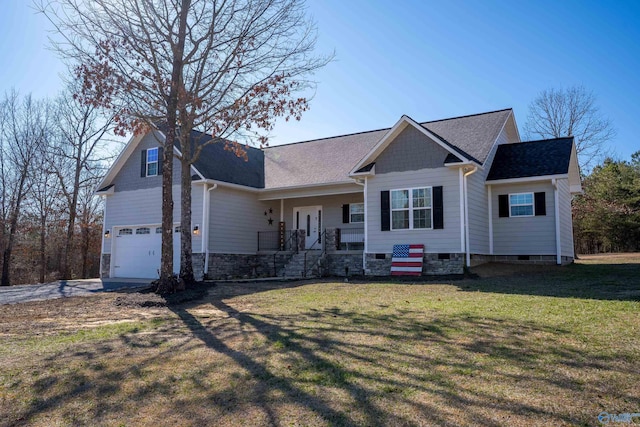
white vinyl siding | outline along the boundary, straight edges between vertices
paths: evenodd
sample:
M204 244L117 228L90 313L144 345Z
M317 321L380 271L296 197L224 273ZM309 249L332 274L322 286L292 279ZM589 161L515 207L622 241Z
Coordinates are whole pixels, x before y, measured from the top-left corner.
M394 244L424 244L426 253L460 253L460 204L458 170L443 168L425 169L407 172L395 172L384 174L378 174L368 179L367 186L368 191L367 200L367 210L369 214L367 220L368 241L367 246L369 253L391 253ZM426 187L443 186L444 229L403 230L381 231L380 214L381 203L380 198L380 192L401 188L422 188Z
M497 142L493 147L490 152L485 163L484 168L479 168L477 172L467 177L467 187L468 193L467 197L469 212L469 233L470 253L475 254L489 254L488 197L488 192L485 182L495 155L498 145L512 142L506 130L510 127L506 126L498 137Z
M561 245L561 255L574 258L574 250L571 203L572 197L570 193L569 183L567 179L560 179L557 181L558 185L559 207L560 223ZM547 214L549 214L549 210L547 208Z
M162 179L161 175L141 177L141 156L142 150L156 149L162 142L160 134L148 133L141 140L130 156L125 161L117 175L113 179L112 183L115 187L115 192L129 191L136 190L154 188L160 188L162 184ZM180 160L174 156L173 161L173 173L172 182L174 186L180 184L181 170Z
M556 255L554 204L554 189L550 182L538 182L507 185L492 185L492 208L494 240L494 255ZM499 217L499 195L521 193L535 193L540 192L545 192L546 216Z
M259 202L255 193L220 186L210 192L209 237L209 253L251 254L257 252L257 231L278 231L279 214L276 206L279 202ZM273 225L268 224L269 217L273 219ZM266 210L267 215L263 215Z
M106 197L107 213L105 220L105 230L110 230L113 237L113 227L131 227L135 235L137 228L145 227L162 222L162 196L160 187L146 189L116 192ZM192 224L202 224L202 185L192 185ZM180 187L175 185L172 189L174 202L173 217L173 223L180 223ZM201 253L201 235L192 235L192 244L194 253ZM103 239L103 254L111 253L111 237Z

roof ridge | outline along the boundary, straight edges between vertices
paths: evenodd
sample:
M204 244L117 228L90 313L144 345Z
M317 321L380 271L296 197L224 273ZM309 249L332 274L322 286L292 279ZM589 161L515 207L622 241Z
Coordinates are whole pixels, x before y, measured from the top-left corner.
M466 118L471 117L483 115L490 114L512 110L514 109L510 108L503 108L505 109L501 109L492 111L478 113L459 116L441 119L424 122L419 123L421 124L421 125L438 122L446 121L450 120Z
M318 138L309 140L299 141L281 144L270 146L265 147L265 149L275 148L280 147L293 145L313 142L345 137L350 136L360 135L368 133L378 132L383 131L387 131L391 129L390 127L386 128L382 128L373 130L357 132L339 135L322 138Z
M345 134L307 140L287 143L281 144L265 147L267 149L306 143L329 140L331 139L344 137L389 130L392 128L390 127L371 130L349 133ZM460 116L422 122L415 121L422 126L426 124L458 119L489 114L506 111L512 110L512 108L507 108L503 109L491 111ZM404 113L402 116L411 117L405 114ZM434 131L428 130L432 132Z

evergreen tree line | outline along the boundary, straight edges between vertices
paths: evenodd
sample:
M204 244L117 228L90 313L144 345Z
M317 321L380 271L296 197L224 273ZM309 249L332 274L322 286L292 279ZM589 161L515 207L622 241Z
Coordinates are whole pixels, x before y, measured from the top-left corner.
M30 95L23 96L14 91L5 94L0 100L0 250L1 286L65 279L97 277L99 272L102 225L102 201L94 195L95 186L104 172L104 166L111 156L105 154L106 132L111 122L93 108L80 104L73 98L71 87L54 99L35 99Z
M593 168L589 175L583 178L583 187L584 193L574 198L572 205L574 224L574 233L575 249L578 254L589 254L607 252L631 252L640 251L640 150L631 156L631 161L605 159L603 163Z

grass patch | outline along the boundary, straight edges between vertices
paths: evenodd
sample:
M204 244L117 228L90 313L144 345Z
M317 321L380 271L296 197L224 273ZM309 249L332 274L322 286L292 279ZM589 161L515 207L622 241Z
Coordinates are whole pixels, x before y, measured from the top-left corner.
M329 282L228 284L212 287L203 299L188 304L143 309L113 302L120 296L108 295L9 306L0 316L0 426L21 425L504 425L596 425L599 412L640 412L639 331L640 255L629 255L625 258L588 258L572 266L516 269L493 265L478 267L478 278L440 283L359 283Z

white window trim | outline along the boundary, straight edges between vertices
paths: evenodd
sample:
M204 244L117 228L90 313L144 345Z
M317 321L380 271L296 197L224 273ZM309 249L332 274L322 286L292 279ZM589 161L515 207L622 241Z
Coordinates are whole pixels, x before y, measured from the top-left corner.
M389 196L390 210L390 230L393 231L418 230L433 230L433 186L425 186L423 187L418 187L394 189L390 190ZM430 213L430 221L431 227L425 228L413 228L413 223L414 209L429 209ZM412 191L421 189L428 189L430 193L430 207L413 208L413 198ZM404 211L409 210L409 228L393 228L393 211ZM400 209L393 209L393 191L408 191L409 207Z
M531 217L535 216L535 197L533 192L522 192L518 193L508 193L509 209L509 218L524 218ZM532 215L512 215L512 206L532 206ZM532 202L528 203L512 204L511 201L511 196L517 196L519 195L531 195Z
M349 223L352 224L363 224L364 222L364 203L352 203L350 204L349 205ZM355 213L355 214L351 212L351 206L355 206L353 205L361 205L362 207L362 212L360 213ZM363 219L362 221L353 221L352 219L352 215L362 215Z
M159 154L159 150L156 146L156 148L151 148L147 150L146 155L146 175L147 177L158 176L158 171L159 161L160 159L158 158ZM149 174L149 165L151 164L156 164L156 173L152 175ZM155 161L149 161L149 153L153 151L157 152Z

